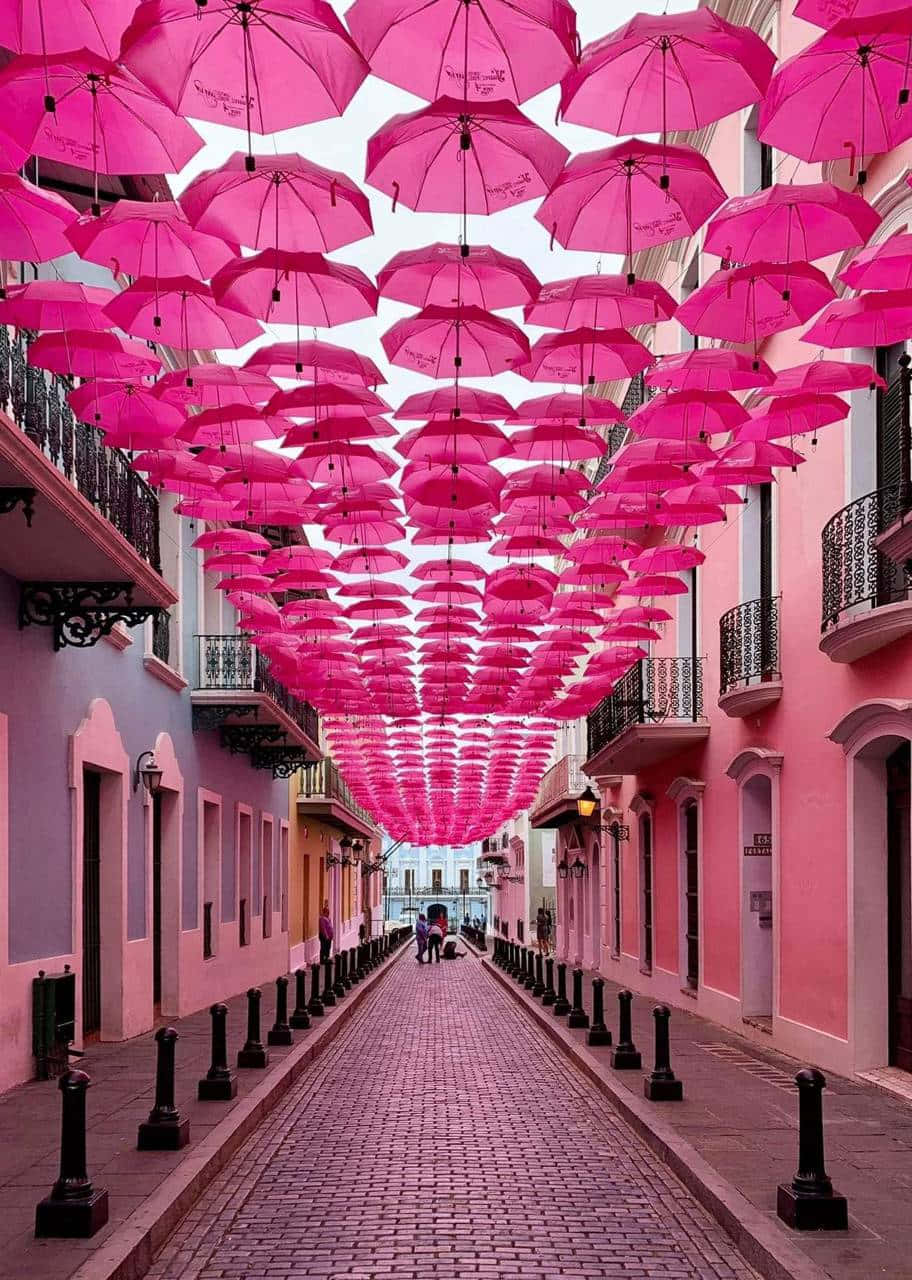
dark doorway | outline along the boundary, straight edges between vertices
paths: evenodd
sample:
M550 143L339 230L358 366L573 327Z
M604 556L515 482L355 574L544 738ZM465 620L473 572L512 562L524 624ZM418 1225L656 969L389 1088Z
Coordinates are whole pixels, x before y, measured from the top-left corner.
M437 921L446 933L448 926L448 913L445 905L438 903L434 903L428 907L426 912L427 920L429 926Z
M153 947L153 999L156 1016L160 1013L162 986L162 797L160 792L152 796L152 846L153 880L152 925Z
M642 964L645 969L651 970L653 962L653 917L652 894L652 823L650 814L643 814L640 821L641 881L642 903Z
M686 982L689 988L696 990L699 983L699 893L698 852L698 811L696 803L686 805L684 812L685 833L685 868Z
M83 930L82 1024L84 1037L98 1036L101 1027L100 881L100 803L101 777L99 773L83 769L83 892L82 896Z
M912 1072L912 921L910 871L910 743L905 742L887 758L887 913L889 1064Z

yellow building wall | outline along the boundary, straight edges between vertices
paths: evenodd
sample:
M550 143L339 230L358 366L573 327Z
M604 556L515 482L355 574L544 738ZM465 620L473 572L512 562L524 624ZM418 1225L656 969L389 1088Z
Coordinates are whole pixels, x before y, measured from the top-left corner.
M293 946L316 936L319 912L326 893L326 870L324 858L335 830L310 817L298 815L293 808L290 829L289 867L289 944Z

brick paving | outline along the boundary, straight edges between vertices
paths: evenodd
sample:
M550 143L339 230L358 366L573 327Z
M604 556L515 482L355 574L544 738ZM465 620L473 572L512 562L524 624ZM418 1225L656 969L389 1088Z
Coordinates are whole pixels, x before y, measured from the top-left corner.
M721 1229L607 1104L601 1094L549 1043L474 957L419 969L406 955L325 1052L304 1074L254 1137L240 1149L177 1229L148 1274L156 1280L298 1280L346 1276L353 1280L425 1280L431 1274L492 1280L689 1280L747 1280L755 1276Z

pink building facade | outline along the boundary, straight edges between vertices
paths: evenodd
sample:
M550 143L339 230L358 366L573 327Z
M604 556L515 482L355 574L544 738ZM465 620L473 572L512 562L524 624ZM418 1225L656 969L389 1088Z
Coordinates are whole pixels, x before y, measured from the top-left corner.
M670 532L707 553L705 563L688 574L688 594L673 598L661 641L589 717L583 767L599 794L600 808L589 821L578 818L571 786L558 807L559 857L572 871L558 881L559 953L643 994L688 1009L797 1057L843 1073L912 1071L912 876L910 872L909 744L912 739L912 600L900 530L906 510L902 490L902 349L826 352L827 356L875 363L889 383L888 392L854 391L848 419L795 443L808 459L796 472L778 470L776 484L745 489L747 506L730 508L726 523ZM759 145L752 113L746 111L680 140L703 150L730 196L780 182L827 179L854 190L847 162L809 166ZM883 219L874 243L912 224L911 146L871 161L865 196ZM785 58L816 38L820 31L793 17L791 2L723 0L711 6L734 22L750 24ZM719 259L703 255L700 236L640 255L637 276L658 280L682 300L718 267ZM821 353L799 340L804 325L771 338L759 352L775 370L806 362ZM672 320L650 330L643 338L659 355L696 346L692 336ZM816 263L833 282L852 255ZM614 386L614 394L642 397L642 387Z

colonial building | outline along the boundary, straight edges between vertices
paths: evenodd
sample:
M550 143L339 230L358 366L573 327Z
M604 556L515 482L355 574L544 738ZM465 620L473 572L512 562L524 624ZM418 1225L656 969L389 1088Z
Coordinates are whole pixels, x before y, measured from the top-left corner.
M385 911L389 919L413 924L418 914L435 905L443 906L452 925L459 925L465 916L490 921L490 888L481 875L478 862L478 847L453 848L436 846L422 847L406 845L389 846L385 855Z

